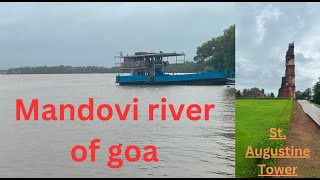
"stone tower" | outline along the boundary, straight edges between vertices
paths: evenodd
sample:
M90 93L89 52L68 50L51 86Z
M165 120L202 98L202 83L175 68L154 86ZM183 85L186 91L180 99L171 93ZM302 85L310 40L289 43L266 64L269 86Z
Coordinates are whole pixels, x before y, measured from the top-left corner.
M291 97L295 98L295 63L294 56L295 58L294 51L294 43L289 43L289 47L286 54L286 64L285 77L282 77L282 83L278 93L278 97Z

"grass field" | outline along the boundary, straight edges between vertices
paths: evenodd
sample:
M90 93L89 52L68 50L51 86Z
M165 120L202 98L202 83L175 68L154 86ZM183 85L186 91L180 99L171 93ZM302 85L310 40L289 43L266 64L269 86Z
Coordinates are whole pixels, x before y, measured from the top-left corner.
M236 99L236 177L256 177L260 170L257 164L265 164L268 166L275 166L276 160L271 158L267 160L263 159L246 159L245 156L248 146L252 146L252 148L278 147L282 147L285 141L277 140L269 140L270 128L281 128L285 134L288 132L290 125L292 110L293 99Z

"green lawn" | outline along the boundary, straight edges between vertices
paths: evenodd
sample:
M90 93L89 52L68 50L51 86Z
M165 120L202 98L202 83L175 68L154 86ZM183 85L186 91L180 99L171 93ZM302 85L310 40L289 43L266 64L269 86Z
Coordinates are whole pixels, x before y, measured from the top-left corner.
M288 132L290 125L293 102L293 99L236 99L236 177L256 177L259 172L258 164L267 164L267 166L275 166L277 160L271 158L267 160L261 159L249 159L245 158L246 151L249 145L253 148L276 147L282 147L284 141L278 140L269 141L270 128L281 128L284 132L285 135Z

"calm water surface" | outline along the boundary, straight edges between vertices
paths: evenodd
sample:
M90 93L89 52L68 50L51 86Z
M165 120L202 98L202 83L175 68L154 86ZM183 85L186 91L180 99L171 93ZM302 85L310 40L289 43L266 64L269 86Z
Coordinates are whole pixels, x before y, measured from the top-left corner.
M234 86L119 86L114 83L115 79L115 74L73 74L71 75L0 75L0 177L234 177L235 142L234 137ZM96 119L91 122L85 122L78 120L72 121L68 120L62 121L15 121L15 102L16 98L22 98L27 107L33 98L39 99L40 105L50 103L57 105L67 103L71 103L77 106L83 103L87 103L90 97L94 98L96 105L106 103L112 105L116 103L123 105L131 103L134 97L139 98L139 121L133 121L130 115L126 121L119 121L117 116L110 120L105 122ZM180 121L173 121L171 117L167 114L167 121L160 121L160 113L155 113L155 121L148 121L148 104L161 103L161 97L167 98L167 103L176 105L196 103L200 105L213 103L217 105L211 112L209 121L202 120L194 122L188 120L184 113ZM146 163L142 160L135 163L124 162L123 168L117 169L110 169L106 164L109 157L108 148L112 145L121 143L123 146L136 145L142 148L147 145L151 144L157 147L159 162ZM72 147L79 144L89 146L90 141L95 138L101 138L100 149L97 153L96 162L87 161L80 163L73 162L70 155ZM125 158L123 154L119 158Z

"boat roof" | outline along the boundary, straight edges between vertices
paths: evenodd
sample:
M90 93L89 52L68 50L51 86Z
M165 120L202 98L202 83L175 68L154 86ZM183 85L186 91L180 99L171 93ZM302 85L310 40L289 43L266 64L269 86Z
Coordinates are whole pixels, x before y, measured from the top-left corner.
M122 56L124 55L120 56L115 56L115 58L126 58L124 57L128 58L141 57L163 57L178 56L182 56L186 54L182 53L175 53L177 52L169 53L164 53L160 52L162 53L150 53L139 55L132 55Z

